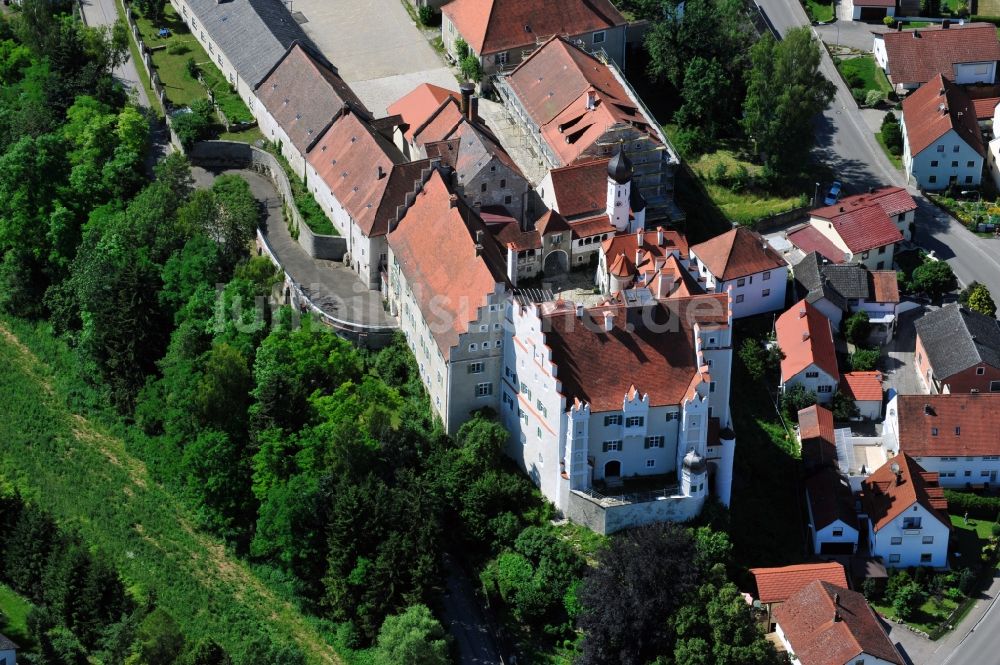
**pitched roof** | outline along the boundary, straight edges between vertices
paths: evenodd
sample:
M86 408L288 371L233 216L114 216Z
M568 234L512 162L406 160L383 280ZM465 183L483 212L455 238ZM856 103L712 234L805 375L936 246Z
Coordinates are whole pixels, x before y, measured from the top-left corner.
M897 273L893 270L869 271L871 291L871 299L876 302L883 303L899 303L900 299Z
M847 582L844 566L836 562L818 562L768 568L752 568L748 571L753 575L757 588L757 598L764 604L785 602L813 580L822 580L835 584L846 586Z
M788 232L786 236L788 240L805 254L817 253L827 260L833 263L843 263L846 259L845 252L838 247L817 229L810 224L804 224L795 230Z
M0 634L0 651L11 650L17 650L21 648L18 645L8 638L2 634Z
M907 454L917 457L930 456L952 456L963 457L1000 455L1000 440L996 434L1000 429L1000 393L954 393L938 395L899 395L897 399L897 413L900 444ZM937 429L936 436L932 427Z
M846 396L855 401L882 401L883 397L881 372L875 371L855 371L842 374L839 386Z
M954 130L959 137L982 157L986 154L972 101L966 91L946 78L939 75L923 85L903 100L903 119L906 129L906 135L911 155L916 155L929 147L948 132Z
M811 216L823 221L813 221L812 224L833 223L834 230L847 246L850 251L855 254L904 240L903 235L880 205L873 203L869 205L857 206L831 206L813 210Z
M688 244L685 236L677 231L659 228L655 231L641 229L635 233L618 234L604 241L601 248L605 255L611 257L623 252L634 259L637 250L640 246L639 239L641 233L642 239L641 247L645 260L651 261L656 258L661 258L673 252L678 252L681 258L688 258ZM660 241L660 232L662 232L662 244Z
M414 285L413 293L444 358L449 360L451 348L458 344L460 335L467 332L471 321L476 318L478 308L487 304L488 296L494 293L497 285L506 283L503 255L480 219L449 190L439 171L435 170L394 231L389 233L388 240L396 261L410 285ZM477 249L477 235L481 250Z
M453 0L441 8L442 12L451 20L457 30L477 54L482 55L518 48L533 48L541 36L558 35L574 36L623 25L627 22L609 0L562 0L557 11L545 0Z
M857 518L854 507L853 493L847 480L841 473L831 466L825 466L816 473L807 478L805 482L807 497L812 515L814 526L817 530L822 529L838 521L857 530Z
M542 245L541 238L538 232L534 230L526 231L522 230L517 222L515 221L495 227L491 225L490 229L497 241L504 248L512 244L515 250L520 251L531 249L541 249Z
M616 231L609 218L605 213L592 216L568 221L573 234L574 239L584 238L594 236L607 234L610 235Z
M551 179L555 204L562 215L568 219L581 215L588 215L606 210L607 168L609 160L607 158L577 163L551 170L549 174Z
M969 309L958 303L953 303L928 313L915 321L916 332L925 351L929 362L937 378L944 380L971 367L984 363L1000 370L1000 323L995 319Z
M412 142L418 146L423 146L427 144L452 138L459 126L465 118L460 109L459 102L452 97L448 97L420 124L410 130L412 134Z
M456 171L460 182L467 182L473 178L495 159L506 166L516 178L523 178L521 171L493 134L485 126L478 122L470 122L464 118L460 118L449 134L448 140L425 143L428 157L441 157L444 162L452 166Z
M561 301L540 306L546 344L551 350L562 392L571 404L575 398L590 404L593 412L620 410L625 396L633 386L640 393L649 395L650 406L677 405L684 399L693 383L702 375L696 364L693 323L728 325L728 298L721 293L653 302L650 309L642 314L642 324L636 325L635 309L620 305L599 307L585 310L582 319L578 318L573 304ZM604 311L613 315L613 328L609 333L604 330Z
M401 195L395 204L382 206L390 183L392 171L403 162L402 156L394 146L355 113L345 112L326 131L308 154L307 160L366 236L377 236L387 233L389 218L395 215L395 206L403 203ZM407 188L412 191L412 179Z
M567 231L571 230L570 226L559 212L549 209L535 222L535 229L539 234L544 235Z
M976 115L977 120L988 120L992 119L997 105L1000 103L1000 97L991 97L987 98L977 98L972 100Z
M421 83L408 93L396 101L387 108L387 116L399 115L405 127L404 136L407 141L413 140L415 130L434 114L448 98L458 99L458 93L429 83Z
M890 217L916 210L917 206L916 202L905 188L892 186L880 188L870 192L845 197L833 205L819 208L810 212L812 216L827 219L832 219L842 212L865 208L877 205Z
M312 47L312 43L281 0L233 0L226 2L215 0L188 0L189 7L237 72L251 87L255 87L269 72L295 41Z
M783 259L760 234L743 227L738 227L692 247L690 252L698 258L718 280L727 281L757 273L786 266Z
M899 296L896 272L891 270L871 271L861 264L840 264L824 263L816 252L810 252L794 268L794 278L800 292L806 294L805 298L810 304L824 298L842 310L847 312L849 299L861 299L881 303L899 303Z
M875 531L881 530L913 505L918 503L945 525L950 525L947 515L947 503L936 472L927 472L908 454L904 452L892 458L868 477L862 480L861 487L862 502ZM895 472L893 467L898 467L898 476Z
M780 365L782 381L786 381L814 364L832 377L837 378L839 374L830 321L818 310L804 299L779 316L775 325L777 343L784 355Z
M320 61L311 53L296 42L256 89L257 96L300 153L304 155L313 145L346 104L350 103L355 111L370 116L362 103L346 83L331 69Z
M1000 60L1000 49L995 26L985 23L971 23L963 25L950 25L947 29L937 26L903 31L887 32L883 36L888 62L890 79L897 84L926 83L940 74L952 78L956 75L954 64L993 61Z
M836 463L837 459L833 412L827 408L817 404L801 410L797 414L801 444L801 451L802 459L806 467L815 468Z
M904 660L886 634L880 622L862 594L822 580L816 580L809 583L775 610L775 619L796 657L802 665L843 665L865 654L896 665L904 665Z
M577 161L612 124L624 123L646 133L659 144L660 139L650 118L636 104L608 65L559 36L547 41L526 59L505 79L533 124L538 127L547 144L564 165ZM587 108L588 92L594 97L593 111Z

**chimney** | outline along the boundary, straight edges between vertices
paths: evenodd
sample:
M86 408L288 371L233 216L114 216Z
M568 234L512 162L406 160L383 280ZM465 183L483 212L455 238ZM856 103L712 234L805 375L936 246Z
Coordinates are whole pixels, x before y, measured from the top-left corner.
M839 610L835 610L834 618L834 622L840 622L842 619Z
M642 251L641 247L636 249L635 258L635 264L637 268L641 262L642 258Z
M587 91L586 109L591 111L595 110L596 106L596 91L592 89Z
M639 228L636 233L637 242L637 246L641 248L644 243L644 230L641 228Z
M380 165L378 165L376 169L377 179L377 180L381 180L385 175L384 168Z
M661 273L658 275L658 279L656 291L656 295L657 299L663 299L667 298L667 281L666 276Z
M508 280L512 286L516 287L517 283L517 252L513 243L508 243L507 248L507 274Z
M657 227L657 246L663 246L664 242L664 232L662 226Z
M467 115L470 107L470 100L475 90L475 84L470 82L462 82L459 87L461 96L460 105L460 110L463 115Z
M449 197L449 207L454 209L457 205L458 197L456 194L451 194Z
M472 96L469 102L469 106L467 116L468 122L474 122L478 117L478 97Z
M921 36L919 30L915 30L917 29L913 30L912 35L914 39L919 39Z
M583 304L579 302L576 306L576 317L580 319L584 318L583 317L584 309L585 309Z
M614 325L614 317L613 313L609 311L604 311L604 331L609 332L613 329Z
M949 28L951 24L950 20L946 19L944 20L943 20L941 25L942 29L947 29Z
M833 599L835 606L839 606L840 599L840 595L839 592L835 592Z

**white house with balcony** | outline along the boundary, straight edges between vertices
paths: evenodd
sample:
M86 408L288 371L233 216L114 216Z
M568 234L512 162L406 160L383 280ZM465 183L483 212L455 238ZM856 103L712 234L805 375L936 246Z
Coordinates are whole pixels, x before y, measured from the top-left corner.
M540 487L543 494L566 516L603 534L657 521L686 521L697 515L709 493L729 504L735 441L729 410L731 347L731 316L725 295L709 295L658 301L646 290L628 305L606 305L590 309L565 301L536 303L526 296L517 297L511 311L502 380L501 419L511 433L508 452Z
M922 566L946 568L950 527L946 500L936 472L925 471L913 458L903 452L893 458L861 482L862 523L867 522L869 554L882 560L887 567L900 568Z

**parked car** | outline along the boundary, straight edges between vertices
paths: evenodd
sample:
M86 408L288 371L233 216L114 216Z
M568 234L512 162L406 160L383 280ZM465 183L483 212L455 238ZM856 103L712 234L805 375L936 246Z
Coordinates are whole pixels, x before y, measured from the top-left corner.
M841 181L834 181L832 184L824 201L824 205L834 205L838 201L841 194L842 186Z

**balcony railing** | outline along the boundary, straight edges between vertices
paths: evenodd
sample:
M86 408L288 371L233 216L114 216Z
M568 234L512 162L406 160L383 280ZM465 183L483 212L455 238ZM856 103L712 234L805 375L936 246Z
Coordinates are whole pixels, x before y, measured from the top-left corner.
M619 506L650 502L667 499L678 496L679 485L671 485L656 490L610 495L606 495L591 489L575 490L593 500L603 507Z

